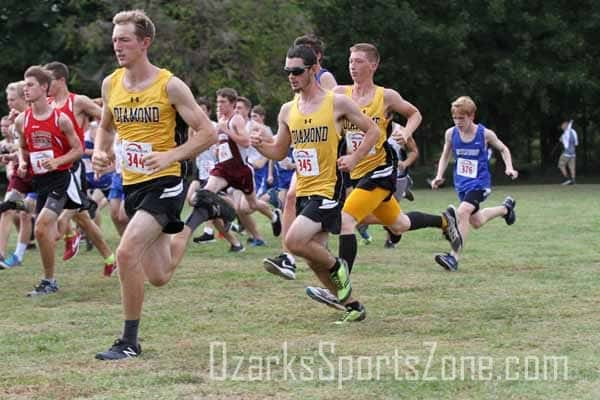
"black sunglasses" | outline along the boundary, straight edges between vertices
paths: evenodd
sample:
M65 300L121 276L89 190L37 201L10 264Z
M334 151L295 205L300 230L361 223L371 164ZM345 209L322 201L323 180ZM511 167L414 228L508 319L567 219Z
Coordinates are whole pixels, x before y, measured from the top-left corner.
M296 67L290 68L284 67L284 69L283 69L286 74L290 74L290 73L295 76L298 76L304 73L305 71L306 70L311 68L311 66L305 66L301 67Z

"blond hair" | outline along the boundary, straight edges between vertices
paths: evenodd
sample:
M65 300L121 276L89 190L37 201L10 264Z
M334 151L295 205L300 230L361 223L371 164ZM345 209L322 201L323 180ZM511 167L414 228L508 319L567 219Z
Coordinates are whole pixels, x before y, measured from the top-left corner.
M24 90L25 82L23 81L15 81L17 82L12 82L8 84L6 88L6 92L15 92L19 98L24 99Z
M128 10L117 13L113 18L113 24L116 25L131 23L135 26L135 34L138 39L142 40L147 37L153 40L155 36L155 27L152 21L143 10L135 9L137 10Z
M375 45L368 43L358 43L350 47L350 53L357 52L363 52L366 54L367 58L370 62L374 62L378 64L380 60L380 56L378 51Z
M461 96L451 103L451 113L455 113L455 112L459 114L474 115L477 109L476 105L472 98L468 96Z

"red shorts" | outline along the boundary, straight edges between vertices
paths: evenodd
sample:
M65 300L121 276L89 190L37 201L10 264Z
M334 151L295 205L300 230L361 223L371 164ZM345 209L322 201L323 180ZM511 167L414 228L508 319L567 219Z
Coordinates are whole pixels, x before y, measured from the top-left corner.
M219 177L227 181L228 186L241 191L245 194L251 194L254 190L254 181L252 169L247 165L241 164L234 167L222 164L216 164L209 174Z
M8 185L7 191L15 190L25 195L28 193L33 192L32 183L32 175L28 172L24 178L19 177L16 171L11 175Z

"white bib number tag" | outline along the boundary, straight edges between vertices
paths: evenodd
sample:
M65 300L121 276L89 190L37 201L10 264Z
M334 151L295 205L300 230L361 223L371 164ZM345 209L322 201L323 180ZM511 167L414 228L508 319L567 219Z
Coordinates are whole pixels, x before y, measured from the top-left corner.
M458 175L470 178L476 178L478 169L478 160L473 160L461 158L458 158L457 163L457 173Z
M346 134L346 140L347 150L348 154L350 154L357 150L364 140L364 136L361 132L349 131ZM373 147L369 150L368 155L375 155L376 153L375 148Z
M122 144L123 164L124 168L133 172L145 174L149 174L150 172L145 166L144 161L144 157L152 152L152 144L139 142L124 142Z
M302 176L318 176L320 172L318 160L317 153L316 149L311 148L309 149L304 149L294 150L294 157L296 164L296 169L298 174Z
M43 174L48 172L49 170L45 168L41 163L45 160L49 160L54 158L53 150L49 149L51 150L38 151L30 153L30 159L33 171L36 174Z
M218 146L218 159L219 163L221 163L229 160L233 158L233 155L230 147L228 142L223 142L225 143L220 143Z
M82 162L83 162L86 173L90 173L93 172L91 160L91 158L82 158Z

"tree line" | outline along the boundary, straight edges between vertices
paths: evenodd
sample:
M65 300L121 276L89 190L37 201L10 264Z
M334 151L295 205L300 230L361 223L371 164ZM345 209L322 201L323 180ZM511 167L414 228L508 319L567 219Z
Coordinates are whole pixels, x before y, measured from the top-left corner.
M348 48L355 42L369 42L378 46L382 57L376 80L380 84L397 90L420 109L425 118L415 136L421 151L420 163L431 166L439 154L444 129L451 125L448 105L459 95L471 95L478 105L478 119L494 130L511 149L517 165L523 168L553 168L560 151L558 143L560 121L574 118L580 141L578 158L581 169L593 172L600 154L600 141L595 138L600 122L596 112L600 104L600 71L595 63L600 49L594 45L600 30L600 12L592 0L573 2L557 0L523 2L515 0L451 1L398 0L359 2L348 0L220 0L157 0L108 2L101 0L4 0L0 6L0 85L20 79L26 66L60 60L71 67L70 87L75 91L98 97L101 79L116 67L111 45L112 16L122 9L143 8L157 25L157 36L149 54L153 62L172 71L190 85L196 94L212 97L218 87L229 86L268 109L268 123L275 125L279 106L292 96L282 69L286 50L297 36L310 32L317 34L326 44L324 65L333 72L340 84L351 82L347 68ZM3 91L0 112L7 113Z

